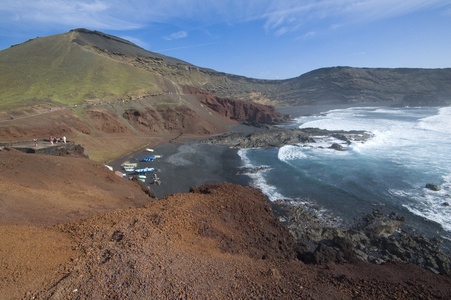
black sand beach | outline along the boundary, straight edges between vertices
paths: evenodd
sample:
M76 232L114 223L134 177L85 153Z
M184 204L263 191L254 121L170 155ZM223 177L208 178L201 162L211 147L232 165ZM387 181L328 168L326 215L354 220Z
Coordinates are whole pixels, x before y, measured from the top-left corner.
M244 186L248 186L249 180L247 176L238 174L241 166L241 160L237 153L237 149L232 149L226 146L218 145L206 145L193 141L182 144L167 144L154 147L154 152L144 151L135 154L128 159L117 160L111 166L116 170L124 172L120 164L127 160L132 163L137 162L138 168L151 167L155 168L155 172L147 174L146 184L155 192L158 198L175 193L185 193L189 191L190 187L196 187L208 183L219 183L226 182L239 184ZM141 159L153 155L162 155L162 158L157 158L151 162L142 162ZM156 174L162 183L159 185L152 184L154 174Z
M176 193L185 193L189 191L190 187L196 187L208 183L219 183L226 182L239 184L243 186L250 186L251 180L248 176L239 174L242 166L241 158L237 154L238 150L227 146L202 144L195 140L184 143L172 143L151 147L155 152L149 152L144 149L140 151L123 158L118 159L110 164L116 171L125 172L121 165L126 161L133 163L138 163L138 168L151 167L155 168L155 172L146 174L146 183L151 189L155 191L157 198ZM292 107L278 110L285 114L290 114L294 117L321 113L332 109L345 108L352 106L348 104L338 105L328 105L306 106ZM229 132L238 132L251 133L263 129L242 124L230 126ZM158 158L151 162L142 162L141 159L153 155L163 155L163 157ZM159 185L152 184L154 174L156 174L161 182Z

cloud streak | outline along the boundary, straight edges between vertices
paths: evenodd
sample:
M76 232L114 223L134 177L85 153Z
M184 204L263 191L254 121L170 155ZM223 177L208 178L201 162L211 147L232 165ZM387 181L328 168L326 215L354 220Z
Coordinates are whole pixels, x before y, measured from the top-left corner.
M327 23L333 24L337 27L358 23L372 21L404 15L420 10L441 8L445 11L450 11L451 4L441 0L305 0L301 1L283 0L230 0L222 1L200 0L156 0L152 1L138 0L121 1L117 0L98 0L94 1L82 0L71 1L67 0L3 0L0 9L0 16L7 21L24 24L45 24L62 25L76 27L86 27L94 29L128 30L146 27L156 22L171 24L177 24L188 21L195 27L207 26L220 23L229 24L234 24L252 21L262 21L266 32L279 36L306 29L303 27ZM168 35L167 39L176 39L181 37ZM190 29L181 28L180 34Z
M51 25L58 26L85 27L100 29L135 29L141 26L139 23L131 21L125 16L120 14L120 8L114 2L100 1L85 1L41 0L32 1L16 0L3 0L0 6L0 12L3 22L12 22L19 23L20 26L31 26L38 25L47 26Z
M168 36L165 36L164 39L169 41L174 40L185 38L188 36L187 32L183 31L178 31L180 32L176 32Z
M266 13L259 17L265 21L265 30L269 32L273 32L278 35L299 30L308 24L310 26L321 23L328 23L336 27L344 26L359 23L365 23L409 14L419 10L434 9L441 7L451 7L451 3L446 3L440 0L349 0L345 1L341 0L334 0L298 1L271 1L271 4Z

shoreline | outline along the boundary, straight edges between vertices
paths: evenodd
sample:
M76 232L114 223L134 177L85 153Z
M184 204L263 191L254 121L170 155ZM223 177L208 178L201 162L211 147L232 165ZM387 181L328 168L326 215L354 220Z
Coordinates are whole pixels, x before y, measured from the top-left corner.
M155 168L155 171L147 174L146 183L155 193L158 198L162 198L168 195L179 193L188 193L191 187L198 187L204 184L211 183L221 183L225 182L238 184L246 187L250 184L251 178L239 172L242 166L240 158L238 154L238 149L234 149L221 145L208 145L200 143L198 138L184 143L168 143L158 145L152 148L155 152L149 152L145 150L130 155L129 159L120 158L110 165L115 169L125 173L121 166L124 161L128 161L131 163L138 163L138 168L150 167ZM162 158L157 158L151 162L142 162L141 159L153 155L162 155ZM161 185L156 185L152 184L154 174L158 175Z
M267 130L266 129L244 124L230 125L226 133L203 136L193 135L194 136L182 135L159 139L158 143L147 145L124 156L111 160L108 164L116 171L125 172L121 165L124 161L138 162L138 168L153 167L162 184L158 186L151 184L153 173L147 174L146 183L156 193L157 198L176 193L188 193L191 186L196 187L208 183L217 183L226 182L235 183L246 187L250 186L253 180L251 176L242 172L244 166L238 153L239 148L231 148L226 145L210 145L203 142L214 137L233 133L250 134ZM335 109L342 109L357 106L350 104L322 104L320 105L309 105L278 109L279 112L288 113L290 109L294 118L298 116L316 114ZM164 156L151 162L139 162L142 158L157 154ZM147 152L147 148L154 149L154 152Z
M327 252L323 255L317 251L323 247L331 247L339 250L335 257L339 257L342 247L347 247L349 257L345 260L363 260L378 264L396 260L419 265L435 273L451 273L450 255L441 251L437 242L405 231L405 219L398 215L392 216L389 211L367 212L367 216L360 221L368 224L357 229L355 223L345 227L335 226L326 222L304 205L291 205L284 201L271 201L266 197L272 208L273 213L296 238L303 261L316 263L329 259ZM178 193L188 193L191 187L197 187L209 183L233 183L260 190L252 185L253 177L243 171L245 167L238 153L239 148L231 148L227 145L209 144L202 142L210 138L206 136L175 142L163 143L153 147L154 152L148 152L144 149L128 156L130 162L138 162L138 168L153 167L161 182L161 186L150 184L153 173L149 173L146 183L155 193L158 198ZM241 124L229 127L228 133L244 133L244 137L251 133L259 133L265 129ZM141 162L140 159L153 155L164 155L151 162ZM119 170L121 164L127 158L117 159L113 166L114 170ZM390 230L388 234L374 229L389 224ZM313 111L300 107L304 113ZM329 110L337 107L327 106ZM338 263L343 261L330 259ZM418 262L415 257L419 257Z

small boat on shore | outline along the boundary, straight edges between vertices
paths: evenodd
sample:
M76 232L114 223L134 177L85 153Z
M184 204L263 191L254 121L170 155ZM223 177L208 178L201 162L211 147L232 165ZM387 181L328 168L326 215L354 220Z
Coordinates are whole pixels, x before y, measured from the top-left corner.
M133 172L135 168L136 168L138 164L136 163L125 163L124 162L123 167L126 172Z
M154 155L152 156L146 157L140 160L142 161L149 162L155 160L156 158L160 158L163 156L161 155Z
M147 173L155 171L155 169L153 168L144 168L140 169L135 169L134 172L137 173Z
M148 156L150 157L146 157L141 160L141 161L148 162L155 160L156 157L154 156Z

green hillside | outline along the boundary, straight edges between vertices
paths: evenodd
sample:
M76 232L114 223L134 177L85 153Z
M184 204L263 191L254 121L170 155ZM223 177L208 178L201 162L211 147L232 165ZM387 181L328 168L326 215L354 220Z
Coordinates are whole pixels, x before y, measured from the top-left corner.
M451 103L451 68L439 69L403 69L332 67L315 70L295 78L283 80L263 80L219 72L210 69L198 67L175 58L148 51L126 40L99 32L82 29L76 29L67 33L31 40L0 52L0 109L22 107L43 103L73 105L86 101L107 102L141 96L161 94L170 96L175 92L180 92L183 85L194 86L205 90L219 97L227 97L273 105L279 107L321 104L355 104L364 103L368 105L384 102L393 105L445 105Z
M154 94L162 91L161 76L155 74L120 61L112 59L83 47L72 41L75 37L76 31L32 40L25 43L0 51L0 107L10 107L32 105L39 103L57 103L69 105L77 104L86 100L103 101L108 101L122 98L126 95L149 94Z

